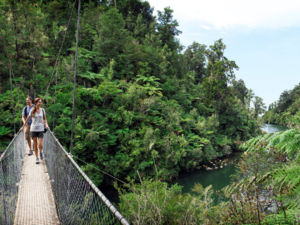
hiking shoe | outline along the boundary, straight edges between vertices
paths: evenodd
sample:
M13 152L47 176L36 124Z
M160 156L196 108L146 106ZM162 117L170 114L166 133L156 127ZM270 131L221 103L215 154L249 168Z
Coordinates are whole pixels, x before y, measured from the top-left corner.
M39 158L36 158L36 164L39 164L40 163Z
M28 156L34 155L33 154L33 150L30 150L28 154Z
M43 152L40 152L40 159L43 160Z

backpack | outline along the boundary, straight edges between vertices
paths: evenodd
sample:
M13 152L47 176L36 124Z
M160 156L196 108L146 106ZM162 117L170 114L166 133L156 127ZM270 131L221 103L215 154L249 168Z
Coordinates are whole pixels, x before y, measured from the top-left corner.
M28 116L28 114L27 108L28 108L26 105L23 110L23 113L25 117L26 120Z
M27 111L28 107L29 106L25 106L23 109L23 113L25 117L26 120L29 114L28 109ZM32 107L34 106L33 104Z

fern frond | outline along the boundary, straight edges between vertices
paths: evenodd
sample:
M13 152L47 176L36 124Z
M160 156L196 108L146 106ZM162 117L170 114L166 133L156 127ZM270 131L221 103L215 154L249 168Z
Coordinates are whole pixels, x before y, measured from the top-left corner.
M290 160L299 159L300 149L300 134L299 130L294 129L290 129L290 130L283 131L270 134L266 134L249 140L242 145L242 149L246 150L248 152L262 151L266 151L270 149L275 149L279 152L285 154Z

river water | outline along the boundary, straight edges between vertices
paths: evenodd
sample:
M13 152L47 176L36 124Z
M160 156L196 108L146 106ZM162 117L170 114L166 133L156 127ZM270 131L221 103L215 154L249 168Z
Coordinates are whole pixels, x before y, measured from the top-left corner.
M203 170L198 171L191 174L184 175L177 179L175 183L176 183L183 187L182 189L183 193L191 193L193 187L196 183L200 183L204 187L208 187L206 186L212 185L214 191L218 191L229 184L231 181L231 177L235 172L237 168L235 166L238 162L242 153L234 153L230 158L225 166L221 169L212 170L208 171L203 169ZM265 124L261 129L268 133L272 133L286 129L286 128L275 125L269 124ZM213 196L216 202L221 201L220 197L215 194Z
M268 133L272 133L280 131L286 130L287 128L277 125L269 124L264 124L264 125L261 129L264 131Z

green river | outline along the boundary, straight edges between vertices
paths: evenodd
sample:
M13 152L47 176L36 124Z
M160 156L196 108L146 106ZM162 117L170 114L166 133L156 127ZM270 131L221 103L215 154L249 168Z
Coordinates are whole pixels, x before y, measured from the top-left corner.
M175 182L183 187L183 193L189 193L192 189L195 184L198 183L202 184L204 188L205 187L212 185L214 191L220 190L227 185L230 184L231 179L231 175L235 174L236 168L235 166L239 160L242 153L234 153L228 160L227 165L220 169L211 170L209 171L205 170L201 170L192 174L183 175ZM267 133L271 133L283 130L286 128L275 125L269 124L265 124L261 129ZM216 202L221 200L219 196L215 195L214 196Z

